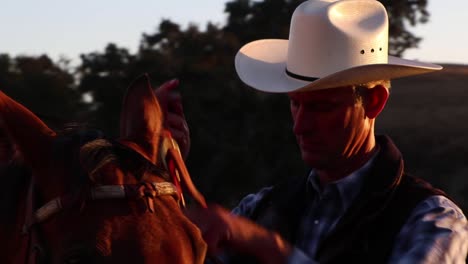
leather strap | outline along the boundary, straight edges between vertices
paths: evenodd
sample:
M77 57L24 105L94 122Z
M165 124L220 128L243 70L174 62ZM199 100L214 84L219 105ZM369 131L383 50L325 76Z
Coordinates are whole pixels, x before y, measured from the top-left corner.
M34 188L35 184L34 183L34 177L31 177L30 183L28 189L25 212L25 220L22 232L23 232L23 235L28 235L28 243L27 250L26 263L30 264L34 264L38 263L40 259L44 258L44 251L40 244L38 230L29 228L30 223L33 218L34 210L36 202Z
M172 195L177 199L178 195L178 192L175 186L169 182L148 182L137 185L104 185L91 188L88 198L90 200L113 199L140 198L144 197L153 198L157 196ZM23 227L23 233L28 233L33 225L40 223L64 209L72 206L75 200L73 196L67 195L58 197L48 202L38 209L34 211L33 199L34 199L32 192L35 184L31 183L27 201L27 212L25 218L25 223ZM147 205L152 206L149 202Z

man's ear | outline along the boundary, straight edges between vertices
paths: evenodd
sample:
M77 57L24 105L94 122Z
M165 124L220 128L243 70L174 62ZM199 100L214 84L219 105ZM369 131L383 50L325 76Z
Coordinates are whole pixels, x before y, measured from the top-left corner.
M383 109L388 99L389 95L389 90L385 87L382 85L378 85L373 88L369 89L368 88L364 102L366 116L371 119L373 119L377 117Z

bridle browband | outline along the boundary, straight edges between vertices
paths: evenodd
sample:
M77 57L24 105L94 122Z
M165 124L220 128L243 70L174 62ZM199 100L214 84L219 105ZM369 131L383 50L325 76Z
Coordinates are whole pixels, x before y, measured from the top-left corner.
M178 201L179 194L176 187L170 182L143 182L139 184L107 185L95 186L89 190L86 200L90 201L110 199L137 199L142 198L146 199L147 207L150 212L154 212L153 199L159 196L171 195ZM27 234L33 225L40 223L63 210L72 207L76 202L76 195L70 195L61 196L51 200L32 213L29 217L27 215L23 229L23 233ZM34 197L28 197L28 201L32 201Z

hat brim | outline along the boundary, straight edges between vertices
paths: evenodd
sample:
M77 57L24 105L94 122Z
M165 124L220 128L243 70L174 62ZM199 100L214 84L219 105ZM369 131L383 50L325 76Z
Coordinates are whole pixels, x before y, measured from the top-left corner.
M296 91L308 91L339 87L358 84L363 84L371 81L392 79L426 73L442 69L439 65L404 59L392 56L388 56L388 63L384 64L370 64L346 69L320 78L312 82L296 79L286 74L286 64L288 44L288 40L276 39L265 39L252 42L247 44L240 49L235 58L235 67L239 77L246 84L260 91L276 93L286 93Z

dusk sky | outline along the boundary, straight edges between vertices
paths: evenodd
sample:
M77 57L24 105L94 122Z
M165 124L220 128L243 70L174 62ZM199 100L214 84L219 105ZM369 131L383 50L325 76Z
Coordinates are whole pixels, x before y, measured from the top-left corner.
M134 1L124 0L84 0L78 1L56 0L0 0L1 5L0 20L0 53L6 53L13 56L20 55L34 55L47 54L55 60L62 56L66 57L78 62L79 54L97 51L102 52L107 43L114 43L135 53L143 33L154 33L157 27L163 18L168 18L184 27L189 23L196 23L203 31L208 20L221 26L225 21L224 8L226 0L138 0ZM412 30L418 35L424 38L418 49L409 50L404 54L405 58L438 63L447 63L468 64L468 25L467 20L468 0L428 0L431 17L428 23Z

